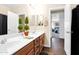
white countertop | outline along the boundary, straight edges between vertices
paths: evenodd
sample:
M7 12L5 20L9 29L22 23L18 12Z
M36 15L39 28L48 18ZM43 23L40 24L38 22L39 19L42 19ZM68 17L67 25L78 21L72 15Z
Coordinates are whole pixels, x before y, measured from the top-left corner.
M4 46L4 44L0 45L0 47L3 47L1 48L3 51L0 50L0 55L11 55L16 52L20 49L23 48L23 47L31 42L44 33L43 31L39 31L41 32L32 33L28 36L30 37L34 37L31 39L24 38L22 35L19 35L15 37L8 39L8 44L7 42Z

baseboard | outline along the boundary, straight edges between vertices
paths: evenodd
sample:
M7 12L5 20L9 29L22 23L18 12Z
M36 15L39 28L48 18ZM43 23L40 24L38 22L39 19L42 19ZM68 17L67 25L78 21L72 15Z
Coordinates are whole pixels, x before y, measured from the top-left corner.
M58 39L63 39L64 41L64 38L60 38Z
M50 48L52 46L44 45L44 47L49 47Z

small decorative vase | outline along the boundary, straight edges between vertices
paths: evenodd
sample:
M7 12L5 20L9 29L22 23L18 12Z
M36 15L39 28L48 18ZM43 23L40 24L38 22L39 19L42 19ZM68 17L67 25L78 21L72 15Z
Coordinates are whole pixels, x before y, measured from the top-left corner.
M24 34L26 36L28 36L29 32L30 31L25 31Z

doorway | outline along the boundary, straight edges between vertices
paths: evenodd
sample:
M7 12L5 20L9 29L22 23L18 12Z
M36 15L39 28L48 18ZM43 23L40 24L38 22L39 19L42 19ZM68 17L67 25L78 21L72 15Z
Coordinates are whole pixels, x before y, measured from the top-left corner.
M51 14L50 18L51 16L51 31L52 35L51 42L51 46L55 54L65 54L64 47L64 9L60 10L54 10L56 11L51 10L50 14Z
M51 27L52 31L51 30L52 33L52 38L60 38L64 39L64 10L57 10L55 11L51 11L51 25L52 29Z

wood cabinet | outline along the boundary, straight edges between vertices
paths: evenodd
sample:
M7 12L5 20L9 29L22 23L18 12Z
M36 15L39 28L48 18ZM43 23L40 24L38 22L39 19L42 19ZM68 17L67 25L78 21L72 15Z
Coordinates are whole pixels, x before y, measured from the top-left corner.
M38 36L38 38L34 40L35 45L34 49L35 51L35 55L38 55L39 54L40 44L40 38Z
M33 41L31 42L27 45L22 48L15 53L13 54L16 55L39 55L41 52L44 46L44 34L43 34L37 38Z
M26 55L34 55L34 49L33 49Z
M31 50L34 51L34 41L25 46L21 49L15 53L14 54L18 55L22 55L33 54L30 52Z
M35 42L35 55L36 55L40 54L44 46L44 34L41 35L41 36L37 38L34 42Z
M44 41L45 37L44 34L40 36L40 41L39 39L40 45L40 52L41 52L44 46Z

